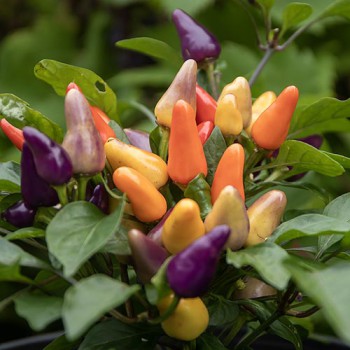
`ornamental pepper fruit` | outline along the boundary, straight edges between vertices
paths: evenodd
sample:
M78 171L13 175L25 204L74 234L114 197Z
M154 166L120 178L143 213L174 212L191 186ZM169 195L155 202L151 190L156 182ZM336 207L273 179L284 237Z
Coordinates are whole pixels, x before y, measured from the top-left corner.
M277 227L279 225L287 203L287 199L284 192L277 190L272 190L265 193L250 206L247 211L250 223L250 227L249 234L245 243L245 247L250 246L264 242L273 232Z
M184 60L193 59L199 63L205 60L214 60L220 55L221 49L220 45L215 36L185 12L177 8L172 15L172 19L176 27L181 43L182 55Z
M103 143L106 143L109 138L115 138L116 136L114 131L108 124L102 115L103 111L99 108L94 106L90 106L90 108L95 126L99 133ZM106 118L108 118L107 115Z
M181 99L185 101L192 107L195 112L196 108L196 88L197 66L196 62L192 60L185 61L167 90L163 95L158 102L155 107L154 113L157 119L158 124L163 125L161 126L171 127L173 108L177 101Z
M64 138L62 145L69 155L72 161L74 174L85 175L93 175L103 170L105 165L105 155L102 140L95 126L88 102L84 96L79 90L73 89L70 89L66 95L65 100L65 115L67 127L67 132Z
M170 208L161 219L156 226L155 226L149 231L147 235L148 237L159 245L162 245L162 237L161 239L163 227L165 222L173 210L173 208Z
M143 150L150 152L152 152L150 145L149 137L148 133L143 131L130 129L125 127L124 131L127 137L130 142L130 144Z
M236 136L240 134L243 128L243 121L242 116L237 104L237 100L235 95L228 93L218 102L217 109L215 115L215 125L219 127L221 131L224 136L228 136L232 135Z
M263 112L276 100L276 94L272 91L266 91L257 98L254 102L252 106L252 117L250 125L245 129L248 135L251 135L251 129L253 125L258 118L261 114Z
M225 95L229 94L233 94L236 98L237 107L241 114L243 122L243 126L244 128L248 127L251 121L252 113L251 90L248 81L243 77L237 77L233 82L229 84L224 87L218 100L218 104L223 99Z
M199 137L195 120L195 112L189 104L183 100L178 100L173 109L173 115L170 133L168 155L168 173L170 178L175 182L186 185L199 174L203 173L205 177L207 174L207 164L202 144Z
M164 223L162 233L162 241L164 246L170 253L175 254L183 250L197 239L205 234L205 227L200 215L200 209L197 203L193 199L185 198L179 201L174 207L171 213Z
M195 298L189 298L181 299L174 311L168 318L161 323L162 328L167 335L174 338L185 341L190 341L195 339L201 335L206 329L209 323L209 314L205 305L199 297ZM161 316L167 310L173 301L174 294L164 297L157 305Z
M213 123L214 123L215 119L215 114L217 106L217 103L215 99L205 90L199 85L197 83L196 88L196 120L197 124L199 124L205 121L209 121Z
M214 277L221 252L223 249L230 235L230 228L226 225L222 225L216 227L205 235L199 238L186 248L172 258L167 267L166 273L168 282L170 287L178 297L192 298L202 295L208 288L210 283Z
M142 232L136 229L133 229L128 232L128 240L131 251L133 265L135 269L137 276L141 283L146 284L150 282L152 277L156 274L160 267L166 259L168 255L167 251L162 247L156 243Z
M32 226L34 221L37 209L28 207L25 202L21 200L16 203L5 210L1 215L1 217L12 225L19 228L28 227Z
M4 118L0 120L0 126L4 133L12 143L18 150L22 151L24 140L23 134L22 130L17 128L11 124Z
M279 148L285 140L287 136L291 120L298 101L298 89L294 86L289 86L283 90L274 102L263 112L260 115L253 125L251 131L251 136L257 146L267 150L275 150Z
M93 204L106 214L108 214L109 210L109 196L103 184L99 184L97 185L96 185L90 198L89 197L89 202Z
M95 119L95 116L97 116L101 119L108 125L111 119L106 115L104 111L102 111L99 107L90 105L90 109Z
M238 250L245 244L249 231L249 221L244 202L239 192L234 186L227 185L220 193L213 206L212 210L207 216L204 223L207 232L210 231L219 225L228 225L231 231L230 237L227 242L227 247L233 250Z
M26 142L32 152L36 170L39 176L49 184L56 186L65 184L69 181L73 174L73 166L70 157L64 148L36 129L27 126L23 128L23 134Z
M227 148L223 154L218 164L217 168L215 172L213 181L211 189L211 193L212 203L215 203L216 200L223 188L227 186L227 185L231 185L236 188L239 192L244 202L245 199L243 176L245 156L243 147L239 143L234 143Z
M146 177L136 170L125 166L123 166L115 170L113 174L113 181L116 187L127 195L132 207L133 212L137 219L143 222L150 222L158 220L164 215L167 209L167 204L165 199L162 195L150 181Z
M21 191L23 200L28 207L32 208L36 208L42 206L51 206L56 205L59 201L57 193L49 184L38 175L35 165L34 158L32 152L27 143L23 143L23 147L21 161Z
M167 164L157 155L134 146L126 144L118 139L110 139L104 146L107 159L113 171L122 166L126 166L135 169L148 179L157 189L165 185L168 180L168 175Z
M262 281L258 279L253 277L247 276L244 281L244 288L236 291L233 296L234 299L242 299L246 300L249 299L253 299L270 296L276 295L277 293L276 289Z
M197 125L198 135L203 146L207 140L210 136L214 128L214 123L210 121L205 121Z

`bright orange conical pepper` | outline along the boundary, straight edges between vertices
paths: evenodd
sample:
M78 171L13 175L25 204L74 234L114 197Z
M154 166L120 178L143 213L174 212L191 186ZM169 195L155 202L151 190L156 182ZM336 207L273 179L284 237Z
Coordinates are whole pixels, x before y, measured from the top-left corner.
M23 133L21 129L17 128L11 124L4 118L0 120L0 124L1 128L5 134L13 144L13 145L21 151L22 151L24 140Z
M181 184L186 185L200 173L207 175L207 164L201 141L199 137L195 117L195 112L191 106L184 100L180 100L176 102L173 111L170 132L168 158L168 174L172 180Z
M210 121L214 123L216 109L217 107L217 103L215 99L205 90L199 85L197 83L196 88L196 120L197 124L199 124L205 121Z
M229 185L234 186L239 192L244 202L245 199L243 173L244 169L245 155L243 147L238 143L234 143L227 148L223 154L218 164L214 177L211 189L211 194L212 202L214 204L222 189Z
M101 109L95 106L90 106L90 110L91 110L95 126L99 133L104 144L105 143L106 143L109 138L115 138L116 136L114 131L108 124L108 120L107 122L105 121L109 119Z

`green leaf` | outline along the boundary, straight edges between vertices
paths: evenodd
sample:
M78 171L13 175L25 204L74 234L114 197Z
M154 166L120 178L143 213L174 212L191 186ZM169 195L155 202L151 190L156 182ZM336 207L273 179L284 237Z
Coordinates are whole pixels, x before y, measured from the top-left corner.
M12 193L13 192L19 192L20 190L20 165L17 163L11 161L3 163L0 163L0 190Z
M49 137L58 142L61 142L63 138L63 132L61 128L56 124L39 112L29 107L29 104L18 97L12 94L5 93L0 95L0 115L6 118L10 122L14 124L17 127L21 129L25 126L30 126L34 127L45 134Z
M123 48L139 52L146 55L159 59L165 60L173 64L178 67L181 67L182 61L177 51L170 46L166 43L162 41L155 39L147 37L140 37L138 38L134 38L117 41L116 44L117 46Z
M337 162L344 168L346 169L350 169L350 158L346 157L342 155L332 153L324 151L321 152L325 154Z
M10 240L8 241L13 240L21 239L34 238L45 237L45 231L42 229L34 227L25 227L27 228L22 228L5 236L5 239Z
M289 29L296 26L297 25L309 17L312 13L312 8L309 4L303 3L295 2L293 3L289 3L285 8L283 12L282 19L283 17L283 23L281 32L281 36Z
M207 307L210 317L209 321L209 325L214 327L218 326L222 327L235 321L239 315L239 308L236 302L227 299L221 296L211 294L206 302Z
M211 198L211 193L209 184L207 183L203 174L199 174L189 183L184 192L184 196L192 199L197 202L200 208L200 213L203 220L212 209Z
M123 213L125 201L124 196L117 208L112 214L105 216L97 207L90 203L81 201L68 204L55 216L47 227L46 238L49 250L63 265L65 275L70 276L77 272L80 266L107 243L118 230Z
M158 126L156 126L150 133L149 137L150 145L152 152L158 155L159 155L159 147L161 140L162 135L161 128Z
M326 154L312 146L300 141L291 140L283 143L276 159L271 164L271 166L285 167L286 166L293 166L293 174L312 170L324 175L331 176L338 176L344 173L344 168L336 161Z
M330 217L335 218L349 222L350 222L350 193L346 193L336 198L327 205L324 209L324 210L323 214Z
M75 350L79 344L80 342L80 340L75 341L73 342L69 342L63 334L62 336L61 336L57 338L43 349L46 350Z
M80 88L91 105L97 106L101 109L112 119L121 124L117 112L117 99L115 94L103 79L90 70L59 62L54 60L44 59L34 66L34 72L36 77L44 81L52 86L57 94L61 96L65 95L67 86L71 82L75 82Z
M275 0L257 0L257 4L258 3L264 8L267 13L270 11L273 6L275 2Z
M196 349L199 350L227 350L227 349L218 338L218 337L212 334L207 333L203 333L196 341Z
M102 317L105 313L122 304L141 287L137 285L129 286L121 282L101 274L96 274L85 279L81 280L67 290L65 294L62 312L62 316L66 332L67 339L71 341L75 340L81 336L88 328Z
M32 329L36 331L40 331L46 328L47 325L60 318L62 309L63 299L58 297L46 295L40 292L33 293L29 292L25 292L27 293L22 293L14 299L15 305L16 313L20 316L26 319Z
M333 2L331 5L326 8L324 12L320 14L319 18L322 19L333 16L341 16L350 19L350 4L348 0L340 0Z
M333 218L324 215L318 214L305 214L283 223L279 226L270 238L270 240L278 244L282 244L293 239L306 236L313 236L324 235L341 234L346 235L350 234L350 223Z
M210 186L213 180L214 176L218 163L227 147L225 140L219 128L216 126L213 130L210 136L206 142L203 147L206 159L207 160L208 172L206 179Z
M182 9L192 16L193 16L211 5L214 4L214 0L190 0L192 1L184 0L177 0L176 2L172 0L157 0L157 1L162 8L170 15L171 15L174 10L178 8Z
M24 283L31 284L33 283L32 280L24 276L20 273L20 266L19 264L9 265L4 265L0 264L0 281L7 281Z
M233 265L237 268L240 268L246 265L252 266L267 283L279 290L283 290L287 285L290 278L290 274L285 268L282 262L289 254L282 248L270 242L265 243L254 246L238 251L234 251L228 250L226 262Z
M119 124L112 120L107 124L113 129L117 138L123 142L127 144L130 144L129 140L127 137L127 136L122 128Z
M301 291L310 297L318 306L322 308L322 312L329 324L339 336L349 343L350 337L349 331L350 327L350 295L349 290L350 282L349 278L350 272L350 264L347 262L341 262L330 266L324 269L309 271L296 264L293 258L293 261L286 261L285 265L292 275L292 277Z

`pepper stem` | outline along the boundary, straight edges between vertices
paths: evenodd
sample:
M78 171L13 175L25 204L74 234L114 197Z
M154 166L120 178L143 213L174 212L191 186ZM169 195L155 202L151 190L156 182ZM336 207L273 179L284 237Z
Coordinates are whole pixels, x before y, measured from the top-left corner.
M210 86L211 92L215 100L217 100L219 96L218 95L218 86L215 75L214 64L213 62L209 62L204 68L206 72L208 81Z
M160 126L161 136L161 138L159 146L159 155L165 162L167 161L168 149L169 140L170 132L169 128L162 126Z
M156 318L152 319L149 319L148 322L152 324L158 324L164 321L169 317L170 317L178 305L180 301L180 297L176 295L175 295L171 303L164 313L160 316Z
M53 187L56 191L58 195L59 199L60 202L62 206L68 204L67 188L66 184L62 184L64 185L53 186Z
M78 200L85 200L86 196L86 189L88 181L91 179L91 176L86 176L82 175L77 178L78 186Z

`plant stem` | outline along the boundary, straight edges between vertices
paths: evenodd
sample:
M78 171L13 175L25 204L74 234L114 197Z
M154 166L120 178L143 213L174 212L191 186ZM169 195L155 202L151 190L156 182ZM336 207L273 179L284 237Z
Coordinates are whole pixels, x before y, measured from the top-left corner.
M137 317L132 318L125 316L116 310L111 310L110 309L109 314L118 320L124 323L129 324L137 323L139 321Z
M85 200L86 196L86 190L87 184L91 177L89 176L80 176L77 178L78 188L78 200Z
M245 177L250 174L253 167L265 156L266 152L266 151L261 149L257 149L253 151L248 158L245 165L244 176Z
M292 316L298 318L303 318L308 317L320 310L321 309L317 306L315 306L307 310L303 311L299 311L291 309L286 312L286 313L288 316Z
M130 284L129 277L127 269L127 265L120 263L121 281L129 285ZM134 316L134 311L133 306L130 299L128 299L125 303L126 312L128 317L131 318L135 317Z
M57 193L58 194L59 200L62 206L68 204L68 198L67 193L66 184L62 184L64 185L54 186L53 186Z
M219 96L218 95L218 88L215 76L214 68L214 64L215 63L211 62L207 64L204 69L205 69L207 76L208 81L210 86L211 92L214 99L217 100Z
M180 301L180 299L179 297L175 295L170 305L169 306L162 315L158 317L153 319L149 319L148 322L152 324L158 324L166 320L174 311L178 305Z
M252 87L255 82L265 66L271 57L274 52L275 52L275 48L271 47L268 47L265 52L265 53L257 67L253 73L249 81L250 88L251 87Z
M162 126L160 126L161 136L161 140L159 146L159 155L166 163L167 159L168 153L168 148L170 132L169 128Z

